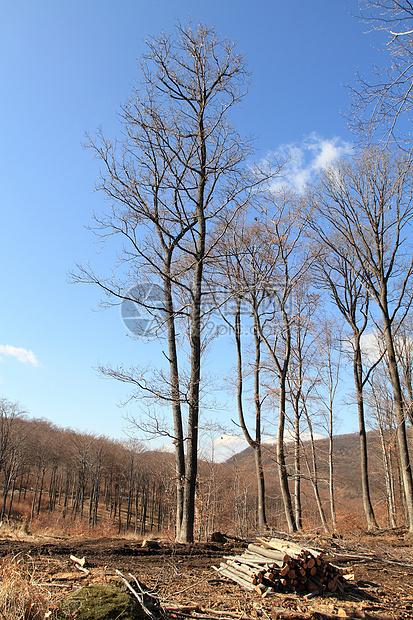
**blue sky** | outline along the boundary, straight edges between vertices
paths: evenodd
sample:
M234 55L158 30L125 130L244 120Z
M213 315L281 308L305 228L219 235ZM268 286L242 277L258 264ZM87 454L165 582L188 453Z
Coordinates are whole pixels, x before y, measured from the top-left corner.
M138 75L137 60L144 51L145 36L171 31L177 19L214 25L223 36L238 41L238 50L246 54L252 74L252 90L234 115L240 132L256 134L257 158L278 150L295 153L291 173L298 185L332 156L346 149L353 139L342 114L349 106L349 94L344 85L353 83L356 68L368 73L373 62L383 64L386 60L375 47L378 35L365 34L366 26L348 13L357 11L356 0L256 0L208 0L95 0L47 1L18 0L0 5L0 177L1 181L0 272L0 395L19 403L32 417L44 417L59 425L122 438L122 411L117 404L129 394L126 386L99 377L94 369L99 364L139 363L152 357L151 346L128 337L117 308L98 312L100 293L96 288L68 283L68 274L77 262L91 261L98 269L106 270L108 260L87 228L93 211L103 211L104 197L92 191L99 167L82 145L86 131L93 132L100 124L109 137L120 133L116 112ZM356 430L356 420L349 419L340 430Z

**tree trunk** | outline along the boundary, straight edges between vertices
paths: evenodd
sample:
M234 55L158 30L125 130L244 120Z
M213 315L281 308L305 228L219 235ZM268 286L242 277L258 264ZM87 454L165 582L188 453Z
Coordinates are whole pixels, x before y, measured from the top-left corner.
M255 464L258 488L257 499L257 504L258 530L262 533L268 530L266 518L265 503L265 486L264 473L262 461L262 452L261 445L257 445L254 450Z
M134 505L135 511L134 533L137 534L138 528L138 518L139 498L139 486L136 482L135 487L135 501Z
M10 486L11 482L12 470L12 466L11 464L5 472L5 479L3 493L3 500L1 512L0 517L0 522L2 522L4 518L5 514L7 499Z
M19 486L18 501L17 499L19 505L20 502L23 488L23 477L25 472L22 470L21 472Z
M193 542L193 533L195 514L195 499L197 472L198 440L199 398L201 342L200 325L200 308L194 307L191 325L191 371L189 405L187 451L184 482L183 512L181 526L179 532L178 542ZM198 302L200 307L200 295L198 295Z
M125 523L125 535L128 531L131 515L132 495L132 484L130 480L130 482L128 492L127 507Z
M118 510L118 534L120 534L122 529L121 509L122 503L122 497L120 493L119 497Z
M37 510L37 515L41 514L40 513L41 505L41 501L42 497L44 480L45 472L46 471L45 468L43 468L40 483L40 487L38 499Z
M325 533L328 534L329 530L323 506L321 500L318 485L318 471L317 460L314 437L312 423L306 407L305 406L304 410L310 435L311 463L311 468L306 456L306 462L310 477L310 481L313 489L322 525Z
M7 519L9 520L11 516L11 513L14 495L15 482L15 478L13 478L10 493L10 498L7 515Z
M388 454L390 447L384 436L384 431L380 419L378 425L382 451L382 458L385 475L386 498L388 510L389 524L391 528L397 528L396 516L395 499L393 475L390 460Z
M141 506L142 504L141 513L141 522L140 535L144 535L146 531L147 506L148 500L148 489L146 484L145 483L142 487L141 500Z
M251 436L249 432L245 421L243 403L243 374L242 353L241 330L241 301L239 297L236 298L236 307L234 329L237 353L237 395L238 417L245 439L254 451L254 456L256 469L257 485L257 510L258 528L260 532L264 532L268 529L266 516L265 495L265 479L262 461L261 434L261 400L260 395L261 343L261 339L258 332L256 305L254 307L254 335L255 353L254 376L254 394L255 416L255 441Z
M36 481L32 500L30 518L30 522L34 521L33 520L35 507L37 495L37 491L40 478L40 468L38 468L36 477Z
M356 389L357 397L359 428L360 450L361 479L362 489L363 505L367 523L368 531L376 530L378 527L373 508L370 495L369 477L368 470L368 459L367 440L365 424L362 369L362 364L360 342L360 334L355 332L355 346L353 362L353 371Z
M302 529L302 514L301 491L301 455L300 432L300 425L299 404L300 392L299 390L294 400L294 409L295 417L294 421L295 425L294 432L294 503L294 510L296 525L298 530Z
M286 519L288 528L290 533L297 531L297 527L294 514L289 487L287 470L285 458L284 441L284 435L286 415L286 388L285 384L286 380L284 374L280 378L279 390L280 388L279 405L279 417L277 437L276 447L277 461L281 492L283 500Z
M382 292L382 305L384 328L384 336L387 352L388 367L393 393L394 408L397 427L396 428L403 487L407 515L408 521L409 533L413 535L413 483L409 452L408 449L404 410L403 398L394 345L391 322L387 310L387 296L385 292Z
M172 294L172 288L170 274L170 262L173 257L169 252L165 266L166 275L163 282L164 286L166 317L168 347L169 361L169 366L171 385L172 407L174 426L175 463L176 481L176 540L180 538L183 515L185 467L184 441L179 377L178 358L176 343L175 319L174 312Z
M260 384L261 356L261 342L256 323L257 314L254 312L254 331L255 353L254 376L254 393L255 415L255 439L253 447L254 449L257 480L258 528L260 532L264 532L268 529L266 516L265 493L265 486L264 471L262 461L261 430L261 407Z
M335 504L334 474L334 447L333 424L333 407L332 402L330 402L329 415L329 449L328 456L329 478L329 489L330 511L331 518L334 531L337 531L336 513Z
M190 326L190 380L188 412L188 429L187 452L184 483L183 514L178 538L178 542L193 542L193 533L195 514L195 504L196 482L197 477L199 404L201 369L201 309L203 272L205 253L206 231L206 223L204 211L204 195L206 180L206 142L203 117L204 110L202 102L200 108L198 122L199 156L198 188L197 193L196 216L198 228L197 235L194 271L192 290Z

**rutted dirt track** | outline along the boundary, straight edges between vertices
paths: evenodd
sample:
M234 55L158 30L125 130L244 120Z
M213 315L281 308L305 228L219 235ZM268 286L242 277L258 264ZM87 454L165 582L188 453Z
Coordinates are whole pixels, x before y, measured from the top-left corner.
M142 548L141 542L128 539L90 539L0 540L0 557L21 554L30 558L41 582L58 593L57 597L63 592L91 582L105 582L117 580L116 569L128 577L130 573L153 590L169 610L168 615L172 617L235 618L286 618L290 619L359 618L387 620L413 619L413 551L401 535L392 534L377 536L366 536L350 541L312 541L312 545L325 546L327 559L340 567L354 566L354 581L349 582L345 593L319 596L311 599L295 594L275 594L264 599L254 593L247 592L237 585L220 578L211 566L218 566L225 555L232 555L242 550L247 545L237 542L217 543L199 543L191 545L177 545L162 540L159 549ZM70 558L71 554L81 558L85 555L90 571L88 575L77 572Z

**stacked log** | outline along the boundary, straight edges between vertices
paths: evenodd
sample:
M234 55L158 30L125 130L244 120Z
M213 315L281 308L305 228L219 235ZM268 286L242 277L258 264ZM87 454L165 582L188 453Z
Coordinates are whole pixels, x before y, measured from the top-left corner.
M323 554L320 550L302 547L294 543L276 538L266 539L260 538L258 544L249 544L247 549L242 555L230 556L225 556L226 563L221 562L220 567L216 569L219 573L251 591L255 591L264 596L274 592L294 592L312 594L321 594L326 591L335 592L337 589L342 592L344 582L341 578L343 573L340 568L335 566L324 560Z

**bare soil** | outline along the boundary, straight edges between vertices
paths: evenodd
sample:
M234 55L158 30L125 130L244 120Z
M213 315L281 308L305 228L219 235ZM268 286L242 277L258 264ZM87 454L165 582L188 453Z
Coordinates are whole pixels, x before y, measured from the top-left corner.
M349 539L301 539L300 544L325 548L327 560L339 566L354 568L354 581L348 581L345 592L319 596L309 599L305 596L293 594L277 594L264 598L220 577L212 567L219 566L224 556L235 554L243 550L248 542L230 541L223 543L197 543L190 545L178 545L162 539L158 549L144 548L139 540L110 538L86 539L78 538L68 539L29 537L24 540L0 539L0 557L21 555L32 562L38 581L55 593L55 600L57 607L61 597L69 591L91 583L118 581L117 569L128 579L133 574L160 598L169 618L199 617L204 619L243 618L322 620L332 618L359 618L383 620L413 619L413 544L401 530L373 535L363 535ZM81 573L70 559L71 554L79 558L86 557L89 574Z

